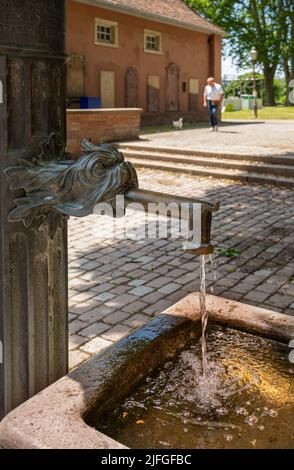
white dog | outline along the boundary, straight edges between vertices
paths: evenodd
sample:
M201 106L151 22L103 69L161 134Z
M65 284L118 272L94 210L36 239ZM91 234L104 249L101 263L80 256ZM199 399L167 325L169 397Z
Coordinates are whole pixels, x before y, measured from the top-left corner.
M183 118L181 118L177 121L174 121L172 122L173 126L176 130L182 130L183 128Z

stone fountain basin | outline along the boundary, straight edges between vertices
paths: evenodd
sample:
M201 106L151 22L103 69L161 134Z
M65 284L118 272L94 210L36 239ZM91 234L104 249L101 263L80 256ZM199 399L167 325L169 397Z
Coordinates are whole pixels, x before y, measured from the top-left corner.
M75 448L94 449L122 449L126 447L86 424L93 410L104 412L109 410L129 395L130 391L157 367L163 363L186 344L191 335L201 335L198 292L189 295L113 346L95 356L8 414L0 424L0 447L7 448L71 449ZM207 304L211 321L287 343L294 337L294 317L213 296L207 296Z

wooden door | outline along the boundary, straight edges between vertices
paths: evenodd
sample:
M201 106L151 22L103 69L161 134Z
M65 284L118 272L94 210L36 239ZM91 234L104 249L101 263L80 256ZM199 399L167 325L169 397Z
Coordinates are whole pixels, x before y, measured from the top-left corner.
M195 78L190 78L189 81L189 101L188 108L189 106L189 111L197 111L199 107L199 79Z
M101 71L100 76L100 90L101 104L102 108L114 108L115 106L115 73L112 71Z

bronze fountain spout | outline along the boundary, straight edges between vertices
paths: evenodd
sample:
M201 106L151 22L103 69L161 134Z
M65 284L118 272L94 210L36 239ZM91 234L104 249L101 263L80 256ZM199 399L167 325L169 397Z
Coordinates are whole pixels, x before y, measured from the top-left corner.
M125 161L122 153L111 144L104 144L97 146L84 139L81 143L82 147L86 152L77 160L73 160L66 152L56 133L51 133L46 142L42 143L41 153L31 161L19 160L16 165L6 168L5 173L12 181L10 186L12 190L23 190L24 194L14 199L16 207L9 213L9 221L14 222L22 221L26 227L33 224L40 226L52 212L56 211L68 216L82 217L95 213L95 207L101 203L109 203L115 208L117 196L124 196L124 207L123 214L127 206L137 202L145 211L158 212L164 206L165 214L172 217L166 210L166 206L176 206L180 208L179 219L186 219L191 237L184 246L185 250L198 255L212 253L211 232L212 212L219 210L219 204L214 205L201 200L139 189L137 174L133 165L129 162Z

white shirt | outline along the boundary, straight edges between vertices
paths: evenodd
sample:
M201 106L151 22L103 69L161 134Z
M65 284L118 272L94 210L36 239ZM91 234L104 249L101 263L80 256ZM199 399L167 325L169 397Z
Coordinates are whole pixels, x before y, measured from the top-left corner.
M223 90L221 85L216 83L215 83L213 87L209 86L211 85L206 85L205 89L204 94L207 98L209 100L215 101L219 101L221 98L222 93L223 95Z

